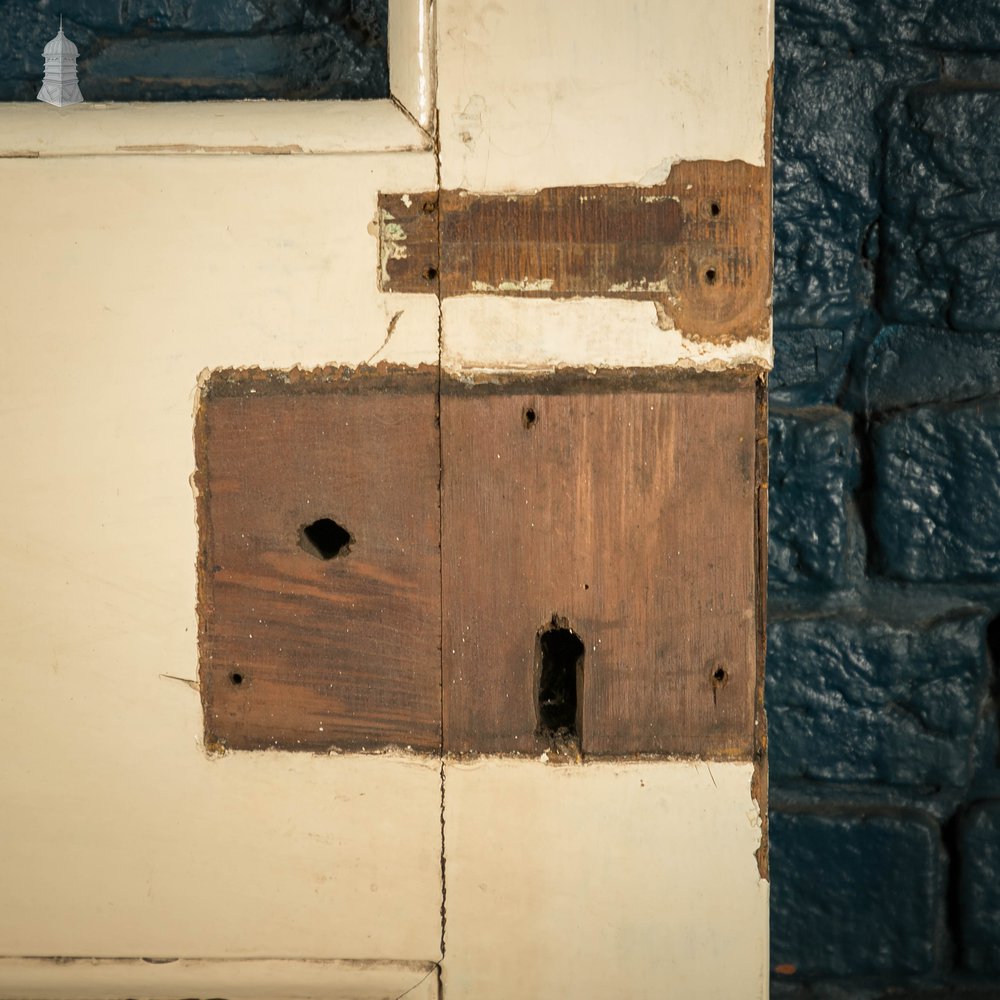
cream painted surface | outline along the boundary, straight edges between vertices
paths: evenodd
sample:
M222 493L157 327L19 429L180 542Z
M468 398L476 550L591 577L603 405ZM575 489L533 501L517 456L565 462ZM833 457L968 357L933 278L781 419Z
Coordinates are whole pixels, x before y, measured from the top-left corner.
M389 0L389 35L388 39L390 84L391 94L407 111L422 128L432 132L435 126L436 58L435 7L433 0Z
M0 157L178 154L341 154L428 149L428 136L390 100L360 102L253 101L166 103L80 104L60 109L40 102L0 104Z
M178 960L163 964L138 960L81 959L55 962L41 959L0 959L0 999L5 1000L122 1000L140 995L147 1000L176 1000L181 996L224 996L230 1000L384 1000L404 995L411 1000L438 1000L437 968L427 963L264 960Z
M0 955L293 956L435 960L440 944L440 781L437 761L403 757L237 754L210 760L201 747L200 698L187 682L197 678L192 419L199 372L214 366L355 363L365 360L436 361L437 305L431 296L382 296L376 292L377 241L370 231L378 188L427 187L435 176L430 153L359 157L140 157L0 161L0 272L6 383L2 402L4 490L0 496L0 644L4 658L0 705L0 844ZM401 314L388 343L386 332L395 313Z
M628 4L591 0L574 0L573 4L541 0L436 0L439 42L438 93L443 187L483 191L530 190L547 186L606 183L657 183L675 160L739 159L755 165L764 163L766 83L773 56L773 0L634 0Z
M442 363L445 369L457 375L509 371L550 371L560 367L634 367L658 366L710 371L747 366L771 369L773 356L771 341L751 338L725 345L687 339L680 330L660 328L653 301L588 298L551 300L483 295L468 295L442 300Z
M445 767L446 945L442 989L447 1000L571 997L581 1000L627 997L631 1000L759 1000L766 995L768 952L768 884L759 877L755 855L761 836L760 813L750 794L751 764L672 761L559 765L526 759L481 759L471 763L448 762Z

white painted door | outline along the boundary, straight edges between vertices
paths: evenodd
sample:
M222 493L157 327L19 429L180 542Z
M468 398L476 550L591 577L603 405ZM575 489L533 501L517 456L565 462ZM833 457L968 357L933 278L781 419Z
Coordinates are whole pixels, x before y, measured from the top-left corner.
M377 193L391 191L527 192L549 186L659 183L678 160L765 162L772 13L769 0L644 0L618 5L591 0L392 0L389 53L394 101L353 104L240 103L145 106L0 106L0 274L4 354L1 647L0 996L437 997L455 998L585 996L761 998L766 993L767 885L757 869L762 813L752 790L753 762L643 761L552 767L539 760L449 761L403 754L205 753L198 691L193 414L201 374L216 368L428 363L452 374L626 365L717 370L769 367L770 342L754 336L714 345L663 326L649 300L384 293L377 288ZM573 828L555 871L544 843Z

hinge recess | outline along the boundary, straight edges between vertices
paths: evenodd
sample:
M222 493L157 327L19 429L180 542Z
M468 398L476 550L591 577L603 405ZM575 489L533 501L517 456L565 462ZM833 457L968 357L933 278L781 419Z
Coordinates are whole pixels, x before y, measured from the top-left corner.
M379 195L380 289L391 292L431 292L444 297L479 294L549 297L606 297L650 300L656 303L660 326L681 329L687 337L718 342L768 336L771 280L770 194L765 169L739 161L695 161L676 164L665 182L649 186L594 186L554 187L528 193L477 194L463 189Z

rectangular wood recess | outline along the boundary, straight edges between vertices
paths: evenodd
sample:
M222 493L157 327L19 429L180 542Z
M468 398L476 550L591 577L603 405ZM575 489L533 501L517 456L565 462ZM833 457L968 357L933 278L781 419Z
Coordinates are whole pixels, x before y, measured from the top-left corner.
M200 562L201 678L207 742L220 747L373 750L394 746L455 753L538 753L555 747L590 756L683 755L752 759L760 691L760 384L750 373L667 375L650 370L575 372L474 383L439 377L435 371L382 368L301 372L223 371L205 384L197 424Z
M657 305L662 325L673 325L690 338L724 342L768 336L770 289L770 196L766 169L738 161L678 162L663 183L647 186L598 186L550 188L527 194L478 194L462 190L379 195L380 287L387 291L433 291L444 297L466 294L500 294L541 297L591 296L653 300Z
M664 385L582 379L574 383L556 376L549 380L474 387L445 384L441 402L443 469L444 730L446 751L539 753L554 742L544 729L540 699L545 664L540 643L553 627L577 638L575 738L585 755L687 754L751 758L758 679L756 637L757 559L756 386L753 379L699 377Z
M239 749L377 749L391 745L436 751L440 745L439 455L435 370L399 371L384 369L361 377L349 371L292 372L216 371L204 387L196 428L201 554L199 581L201 684L207 744Z

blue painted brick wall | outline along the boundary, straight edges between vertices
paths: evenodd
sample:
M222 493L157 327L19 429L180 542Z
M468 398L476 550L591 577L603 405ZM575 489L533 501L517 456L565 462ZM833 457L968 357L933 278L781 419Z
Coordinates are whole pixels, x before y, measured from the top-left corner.
M767 698L770 724L773 996L781 998L935 998L1000 996L1000 675L1000 3L977 0L777 0L775 126L776 368L771 381L770 623Z

